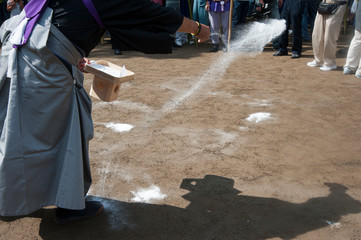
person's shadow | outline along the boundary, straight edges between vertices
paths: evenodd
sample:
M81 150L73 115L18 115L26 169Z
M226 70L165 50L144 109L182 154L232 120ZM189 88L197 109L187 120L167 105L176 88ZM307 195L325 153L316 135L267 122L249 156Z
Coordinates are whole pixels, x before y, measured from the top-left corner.
M302 203L292 203L273 198L268 198L240 195L241 192L233 188L234 180L214 175L207 175L202 179L184 179L181 185L181 189L185 189L190 192L182 197L191 202L185 209L167 205L131 203L102 198L98 198L105 206L104 212L98 217L72 224L60 226L53 223L52 218L54 213L54 209L44 209L34 213L32 217L42 218L39 231L39 235L44 239L155 239L194 239L198 240L209 239L243 240L248 239L253 240L273 238L278 237L282 239L292 239L299 235L321 228L330 226L330 223L337 223L341 217L348 214L361 212L361 203L346 194L347 187L334 183L325 183L330 190L329 195L314 198Z

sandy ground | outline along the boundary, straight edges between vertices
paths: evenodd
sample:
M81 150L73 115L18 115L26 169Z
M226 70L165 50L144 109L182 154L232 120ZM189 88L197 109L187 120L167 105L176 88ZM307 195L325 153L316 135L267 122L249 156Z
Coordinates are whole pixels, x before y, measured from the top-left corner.
M99 199L105 206L104 212L98 217L70 225L58 226L52 220L55 208L48 207L23 218L0 218L0 239L212 239L238 240L279 239L328 240L361 239L361 146L361 80L351 75L346 76L341 73L345 60L345 50L350 40L349 36L341 36L338 47L337 70L328 72L305 66L313 58L310 43L304 43L303 58L293 60L289 57L272 57L272 47L267 46L262 54L253 56L238 55L228 65L222 61L227 53L209 53L210 43L182 47L169 55L146 55L135 52L125 52L120 56L113 55L110 44L99 45L89 57L94 60L103 59L128 68L136 73L135 81L122 84L118 99L110 104L93 99L93 115L95 134L90 146L91 165L93 174L93 184L90 192L91 198ZM109 123L133 125L133 129L128 132L116 132L107 127ZM86 74L85 88L89 91L92 80L92 74ZM142 190L149 190L143 200L136 197ZM227 66L223 71L213 63ZM256 121L250 121L252 116L262 116Z

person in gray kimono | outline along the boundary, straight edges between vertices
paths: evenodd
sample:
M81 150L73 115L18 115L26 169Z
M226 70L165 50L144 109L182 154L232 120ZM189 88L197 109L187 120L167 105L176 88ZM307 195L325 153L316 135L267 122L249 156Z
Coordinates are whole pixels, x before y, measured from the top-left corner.
M32 0L25 7L21 14L6 21L0 28L1 55L0 60L0 216L15 216L26 215L46 206L56 206L55 221L62 224L95 216L104 209L100 201L86 201L86 196L91 184L91 176L88 152L89 141L93 136L93 126L91 116L91 101L83 86L83 75L81 71L91 50L96 46L106 29L126 48L147 53L171 53L171 41L169 34L178 31L193 33L197 35L200 42L209 39L209 28L182 16L172 9L164 8L148 0L129 1L125 0L92 1L88 0L79 1L69 0Z

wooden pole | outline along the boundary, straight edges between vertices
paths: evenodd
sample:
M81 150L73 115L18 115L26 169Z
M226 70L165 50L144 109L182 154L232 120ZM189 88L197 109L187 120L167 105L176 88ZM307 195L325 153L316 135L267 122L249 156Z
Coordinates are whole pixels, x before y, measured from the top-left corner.
M229 19L228 34L228 43L227 50L229 53L230 47L231 37L232 25L233 9L233 0L230 0L230 8Z
M191 4L191 0L188 0L188 6L190 17L190 19L194 20L192 11L193 7ZM198 42L196 38L193 38L194 42L195 40L195 44L198 48ZM189 37L188 39L188 43L190 41Z
M191 0L188 0L188 7L190 19L194 20L193 17L192 11Z

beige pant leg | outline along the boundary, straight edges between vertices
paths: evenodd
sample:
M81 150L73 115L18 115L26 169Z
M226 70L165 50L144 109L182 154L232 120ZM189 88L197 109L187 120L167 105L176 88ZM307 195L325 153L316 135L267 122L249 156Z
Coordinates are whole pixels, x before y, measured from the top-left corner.
M347 67L355 72L357 68L357 74L360 75L361 75L361 60L360 62L361 54L361 32L356 30L355 31L354 36L350 44L349 49L347 55L345 67Z
M325 26L324 52L324 65L327 66L332 66L336 64L336 61L337 41L339 37L343 18L345 13L346 8L346 4L341 6L340 6L336 13L327 17L326 19Z
M325 24L325 20L324 20L326 17L317 13L316 16L314 23L314 27L312 35L312 45L315 61L319 63L323 63L324 59L323 60L324 52L324 38Z

